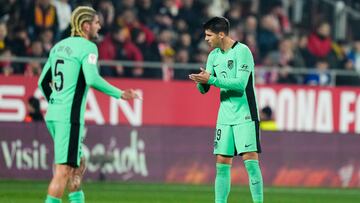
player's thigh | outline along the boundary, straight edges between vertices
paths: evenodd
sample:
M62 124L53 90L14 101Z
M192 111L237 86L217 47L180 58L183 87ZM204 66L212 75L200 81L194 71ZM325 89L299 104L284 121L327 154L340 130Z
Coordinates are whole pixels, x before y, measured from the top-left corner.
M80 158L82 154L82 146L84 130L84 124L76 124L61 122L56 122L55 127L54 151L55 155L55 164L65 164L74 167L78 167L80 163Z
M234 137L233 130L231 125L225 125L217 124L214 139L214 154L219 155L234 156L235 152Z
M46 121L46 125L49 132L49 133L53 139L54 141L55 130L55 126L54 121Z
M259 126L259 122L257 121L251 121L253 122L248 122L233 126L235 144L236 148L238 154L242 154L248 152L256 152L261 153L260 135Z

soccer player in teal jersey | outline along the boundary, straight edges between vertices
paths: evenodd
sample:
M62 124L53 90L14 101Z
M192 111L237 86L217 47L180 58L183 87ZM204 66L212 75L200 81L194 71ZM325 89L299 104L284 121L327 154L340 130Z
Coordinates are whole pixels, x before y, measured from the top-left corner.
M54 143L55 167L55 172L48 188L48 194L45 203L59 203L67 185L69 192L69 201L72 203L81 203L85 202L84 192L79 188L85 168L85 161L82 156L82 151L81 147L84 137L84 114L86 107L86 95L90 86L110 96L127 100L140 97L131 89L123 91L111 85L102 78L98 73L97 61L98 57L98 53L97 46L90 40L97 37L100 26L98 16L93 8L84 6L79 6L73 12L71 18L71 23L72 31L71 36L59 42L51 49L49 57L44 67L38 82L39 87L49 104L45 118L47 127L52 137Z
M196 82L200 92L204 94L213 86L220 88L220 98L221 102L218 114L214 143L214 153L216 157L215 199L215 203L226 203L231 185L231 168L233 156L239 155L242 156L249 178L249 184L252 197L254 203L263 203L263 183L258 154L261 150L259 135L259 117L256 100L254 82L254 62L252 54L247 46L239 42L235 41L228 36L230 24L226 18L220 17L214 17L204 24L205 35L205 39L213 49L208 57L205 71L202 67L200 74L193 74L189 75L190 79Z

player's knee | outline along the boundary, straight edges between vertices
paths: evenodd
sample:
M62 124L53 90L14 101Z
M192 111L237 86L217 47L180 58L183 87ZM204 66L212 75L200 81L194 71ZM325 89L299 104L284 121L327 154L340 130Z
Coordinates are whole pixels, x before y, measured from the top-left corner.
M69 191L73 192L74 191L78 191L80 189L81 185L81 177L79 176L74 176L70 178L69 181L68 187Z
M258 153L256 152L247 152L248 153L244 153L242 156L242 157L244 161L247 160L258 160Z
M227 164L231 165L232 163L232 157L228 156L218 155L216 157L216 163Z
M55 177L64 179L68 179L70 175L72 168L70 166L64 165L57 165L55 171Z

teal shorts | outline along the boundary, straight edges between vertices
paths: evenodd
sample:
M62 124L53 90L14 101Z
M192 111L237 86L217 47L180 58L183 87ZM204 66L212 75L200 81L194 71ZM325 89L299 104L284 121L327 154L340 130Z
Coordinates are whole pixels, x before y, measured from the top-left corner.
M247 152L254 152L261 153L260 137L259 126L259 121L253 121L235 125L229 125L217 124L215 133L214 144L214 154L217 155L233 156L240 155Z
M46 121L47 127L52 137L54 145L54 158L55 164L63 164L68 165L75 168L79 167L82 154L82 145L84 137L84 124L78 124L61 122L53 121Z

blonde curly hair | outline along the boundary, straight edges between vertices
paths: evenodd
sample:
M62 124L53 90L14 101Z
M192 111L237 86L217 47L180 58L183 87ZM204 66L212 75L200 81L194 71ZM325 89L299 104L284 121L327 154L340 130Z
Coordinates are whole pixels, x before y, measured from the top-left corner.
M79 6L72 12L71 21L71 36L75 36L78 35L84 37L85 35L81 27L84 22L91 22L94 18L97 13L94 9L88 6Z

